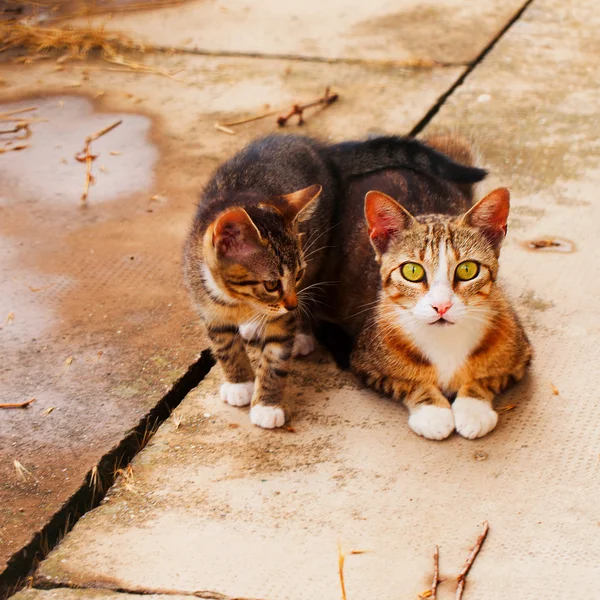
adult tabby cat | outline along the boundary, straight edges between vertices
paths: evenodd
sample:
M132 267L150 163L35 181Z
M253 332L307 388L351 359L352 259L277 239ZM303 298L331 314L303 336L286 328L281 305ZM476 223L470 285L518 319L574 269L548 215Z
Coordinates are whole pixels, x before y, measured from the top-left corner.
M340 168L346 176L365 175L385 167L402 166L464 182L478 181L485 176L485 171L464 166L414 140L393 137L327 146L309 138L297 136L269 136L252 143L218 169L204 189L185 248L185 272L188 285L207 328L213 351L224 372L226 381L221 387L221 399L239 407L251 403L251 423L267 428L283 426L286 417L281 406L291 355L309 353L314 345L308 322L311 310L309 290L319 284L329 238L336 225L335 216L340 197ZM255 379L240 333L262 339L262 352Z
M349 182L341 226L335 230L331 244L338 247L338 258L330 263L330 276L342 281L328 293L329 318L336 321L357 340L351 356L351 367L369 385L404 402L409 411L409 426L418 434L431 439L445 439L455 428L460 435L474 440L495 428L498 416L491 405L495 396L522 377L531 357L531 347L517 317L497 282L499 252L506 233L510 194L505 188L494 191L472 206L472 185L461 185L405 169L393 169L355 179ZM439 136L426 142L470 165L473 161L468 143L458 138ZM456 396L452 406L447 399Z

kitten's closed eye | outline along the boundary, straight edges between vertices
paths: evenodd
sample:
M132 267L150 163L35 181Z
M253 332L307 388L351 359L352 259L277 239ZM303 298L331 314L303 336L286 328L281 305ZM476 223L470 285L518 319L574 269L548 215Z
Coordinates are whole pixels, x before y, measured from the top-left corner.
M303 268L299 270L296 276L296 280L297 282L301 280L305 273L305 269Z

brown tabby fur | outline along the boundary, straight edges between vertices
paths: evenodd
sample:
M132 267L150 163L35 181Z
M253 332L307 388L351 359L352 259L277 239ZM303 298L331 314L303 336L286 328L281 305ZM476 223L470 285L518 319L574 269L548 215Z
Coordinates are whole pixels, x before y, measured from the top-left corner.
M329 294L326 318L337 322L357 340L351 358L351 367L370 386L405 403L412 415L426 405L449 409L451 397L477 399L491 406L494 397L523 376L532 354L529 342L512 307L497 283L499 251L504 234L501 221L494 231L479 226L491 215L482 203L470 219L463 216L472 206L473 190L469 185L461 186L403 169L395 169L354 180L348 186L345 210L333 243L340 247L337 256L330 266L330 277L342 281ZM481 264L480 274L472 282L453 281L454 292L474 315L474 322L484 321L479 339L449 379L444 381L440 371L402 324L398 316L407 314L428 291L430 274L437 272L440 259L438 249L447 241L452 251L450 269L465 260L474 260ZM373 189L395 198L408 212L406 229L386 246L379 238L371 222L371 232L363 215L365 195ZM473 159L469 144L464 139L448 136L438 136L426 142L464 164L473 165ZM430 266L425 283L409 283L399 273L399 266L408 260ZM508 192L501 190L487 197L490 206L503 199ZM461 433L467 437L478 437L488 432L466 427ZM426 324L423 329L445 329L449 331L457 325ZM439 439L448 435L449 431L424 436ZM373 237L373 247L369 240L369 232Z

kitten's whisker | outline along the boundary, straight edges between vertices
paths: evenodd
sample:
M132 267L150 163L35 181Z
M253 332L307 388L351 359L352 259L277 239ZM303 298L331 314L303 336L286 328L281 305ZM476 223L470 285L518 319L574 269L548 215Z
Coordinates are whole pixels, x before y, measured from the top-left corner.
M338 283L342 283L339 281L328 281L324 282L320 282L314 283L304 288L298 292L297 293L298 296L313 288L322 286L327 285L333 285Z
M334 248L337 246L329 245L324 245L304 255L304 260L308 262L309 257L320 251L324 249L330 248Z
M321 233L313 240L312 241L312 236L307 240L307 244L303 250L305 252L309 250L321 237L336 227L341 223L339 221L338 223L330 227Z

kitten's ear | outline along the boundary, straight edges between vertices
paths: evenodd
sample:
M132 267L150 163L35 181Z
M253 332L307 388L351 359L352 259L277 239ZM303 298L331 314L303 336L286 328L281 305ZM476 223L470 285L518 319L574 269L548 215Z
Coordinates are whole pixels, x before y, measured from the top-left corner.
M510 196L509 191L505 188L500 188L493 191L476 203L462 218L461 223L481 229L486 237L497 247L501 245L507 232L507 219L509 214L510 204Z
M376 191L369 191L365 197L365 215L367 222L370 239L378 257L386 251L391 241L399 236L405 230L413 225L415 221L414 217L396 201L382 192Z
M259 231L247 212L242 208L233 208L221 214L215 222L213 230L212 243L219 257L227 257L231 258L238 257L247 256L253 253L264 243Z
M316 199L320 196L322 189L322 185L312 185L308 187L280 197L275 206L283 215L285 219L291 222L296 221L300 222L309 218L313 213L317 206Z

